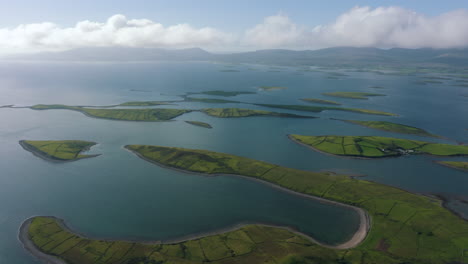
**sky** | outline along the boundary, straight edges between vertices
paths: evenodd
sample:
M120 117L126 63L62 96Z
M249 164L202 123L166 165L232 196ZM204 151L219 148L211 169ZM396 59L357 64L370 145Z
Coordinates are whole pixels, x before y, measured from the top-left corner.
M49 0L34 1L20 0L10 1L0 0L0 53L6 54L47 51L58 51L84 47L96 47L119 46L142 47L179 48L199 47L216 52L222 52L277 48L296 49L316 49L339 46L393 48L391 47L414 48L463 48L468 46L468 1L456 0L392 0L364 0L360 1L342 0L313 1L309 0L282 1L276 0L230 0L173 0L169 1L155 0L151 1L135 0L131 1L89 0L74 1L68 0L55 1Z

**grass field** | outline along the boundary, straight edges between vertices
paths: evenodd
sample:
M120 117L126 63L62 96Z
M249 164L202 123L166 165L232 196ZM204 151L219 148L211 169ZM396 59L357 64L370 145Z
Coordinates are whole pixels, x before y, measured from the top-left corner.
M79 107L75 106L57 105L35 105L30 108L36 110L61 109L66 109L71 110L78 111L92 117L106 119L114 120L131 121L167 121L181 115L192 111L193 110L179 109L164 109L160 108L142 109L113 109L91 108Z
M193 125L202 127L207 128L211 128L213 127L209 124L204 122L196 121L184 121L187 123Z
M329 92L327 93L323 93L323 95L335 97L345 98L356 99L362 99L366 100L369 98L367 97L378 96L386 96L383 94L374 93L358 92Z
M296 141L309 146L317 150L331 154L345 156L349 156L375 158L398 156L412 154L424 154L442 156L468 156L468 146L458 145L443 144L420 141L385 137L371 136L312 136L290 135L290 138Z
M457 169L463 170L468 172L468 162L464 161L440 161L436 162L438 163L445 166Z
M295 191L360 207L366 210L372 219L372 226L366 240L356 248L341 250L322 247L284 229L253 225L223 234L167 245L124 242L111 242L81 238L67 231L53 218L35 217L29 228L29 237L40 250L46 253L57 256L71 263L89 264L108 263L132 263L223 263L255 264L259 263L296 264L431 264L468 263L468 223L441 206L439 200L411 193L389 186L325 172L318 173L287 168L259 161L232 155L201 150L139 145L130 145L125 147L147 159L169 167L195 172L210 174L237 174L264 180Z
M363 126L379 130L397 133L417 135L419 136L436 137L440 137L438 136L430 133L422 129L414 127L396 123L384 121L370 121L350 120L340 120L342 121Z
M211 116L223 118L247 117L252 116L269 116L282 117L305 118L315 118L310 116L304 116L286 113L280 113L261 110L246 109L238 108L208 108L206 109L202 109L201 111L206 114Z
M23 140L19 142L25 149L42 158L50 160L59 161L71 161L80 159L84 158L88 158L98 156L96 155L84 155L79 153L87 150L96 143L92 142L77 140L65 140L51 141L53 140L43 141Z
M311 103L323 104L332 105L342 105L339 103L334 101L328 100L319 99L313 98L305 98L300 100Z
M290 105L268 104L253 104L255 105L267 107L284 109L300 111L315 112L320 112L328 110L343 111L375 115L392 116L396 116L398 115L392 113L375 110L365 109L352 108L334 107L315 106L305 105Z

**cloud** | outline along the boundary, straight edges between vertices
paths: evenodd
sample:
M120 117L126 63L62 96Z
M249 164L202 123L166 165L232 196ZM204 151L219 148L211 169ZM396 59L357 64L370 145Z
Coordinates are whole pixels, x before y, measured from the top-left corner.
M332 23L317 26L299 25L283 14L266 17L262 22L246 30L241 34L232 34L210 27L196 28L188 24L181 24L166 26L147 19L128 19L122 15L115 15L103 22L81 21L70 27L64 27L48 22L32 24L25 24L12 28L0 28L0 53L15 53L64 50L82 47L105 47L110 46L183 48L188 47L199 47L215 50L243 50L269 48L314 49L338 46L391 48L391 47L414 48L443 48L468 47L468 11L463 9L456 10L431 17L400 7L354 7L336 18Z
M421 48L425 47L436 48L445 48L464 47L468 46L468 10L456 10L433 17L429 17L404 8L396 7L381 7L373 9L369 7L355 7L341 15L331 24L309 27L296 25L286 15L278 15L265 18L263 22L246 31L243 40L244 45L257 46L263 48L305 48L312 49L337 46L368 47L375 47L388 48L392 47L413 48Z
M199 28L195 28L187 24L180 24L166 27L160 24L147 19L128 19L122 15L114 15L104 23L85 21L78 22L74 27L61 27L53 23L46 22L42 23L20 25L14 28L0 28L0 50L8 52L25 52L63 50L81 47L95 47L118 46L141 47L177 47L208 46L222 45L228 42L232 42L232 37L231 35L209 27Z

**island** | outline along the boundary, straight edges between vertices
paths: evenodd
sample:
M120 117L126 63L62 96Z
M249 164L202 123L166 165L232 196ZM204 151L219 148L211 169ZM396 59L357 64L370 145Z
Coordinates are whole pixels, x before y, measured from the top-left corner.
M160 121L167 121L189 112L192 112L192 110L182 109L165 109L161 108L141 109L113 109L91 108L84 107L78 106L56 105L35 105L29 108L36 110L63 109L77 111L91 117L114 120L131 121L145 121L149 122Z
M248 91L230 91L214 90L210 90L212 91L195 92L191 92L186 94L201 94L214 96L218 96L231 97L244 94L256 94L256 92Z
M117 105L120 106L151 106L166 105L170 105L171 103L172 102L160 101L129 101L131 102L127 102Z
M263 91L268 91L283 90L287 89L287 87L275 86L260 86L259 89Z
M439 156L468 156L468 146L460 145L443 144L428 142L413 140L386 137L370 136L337 136L333 135L317 136L288 135L289 138L298 143L300 143L317 151L335 155L343 156L372 158L393 157L405 155L423 154Z
M225 118L249 117L252 116L269 116L282 117L303 118L315 118L317 117L299 115L286 113L270 112L271 111L258 110L238 108L207 108L205 109L201 109L200 111L206 114L214 117Z
M436 163L449 167L461 170L467 172L468 172L468 162L464 161L437 161Z
M79 140L20 140L19 143L24 149L32 153L36 156L49 161L58 162L62 162L75 161L80 159L89 158L95 157L101 154L86 155L81 153L88 150L98 143Z
M213 127L209 124L204 122L196 121L185 121L186 123L196 126L198 126L206 128L211 128Z
M360 92L329 92L327 93L321 93L324 95L328 96L344 98L357 99L362 99L366 100L370 98L367 97L378 96L386 96L383 94L374 93Z
M325 104L330 105L342 105L339 103L334 101L328 100L319 99L311 98L305 98L300 100L311 103Z
M184 100L184 101L189 102L193 102L210 103L220 103L218 104L227 103L242 103L238 101L227 100L214 98L202 98L186 97Z
M254 103L254 105L262 106L265 107L285 109L292 110L300 111L315 112L321 112L327 110L343 111L359 113L364 114L378 115L389 116L398 116L395 114L391 113L382 111L366 109L353 108L333 107L318 106L302 105L293 105L271 104L262 104Z
M20 239L28 250L36 256L62 262L86 264L111 263L223 263L246 264L269 263L289 264L293 263L354 264L368 263L389 264L403 263L428 264L463 263L468 260L467 256L461 254L466 247L468 239L468 222L458 217L442 206L441 201L436 198L415 194L393 187L373 182L327 172L316 172L297 170L247 158L211 151L147 145L127 145L125 147L143 159L169 168L211 175L226 174L239 175L268 184L280 187L298 194L348 205L363 213L361 221L362 232L352 238L353 242L340 245L321 245L308 237L289 229L256 225L241 226L200 237L178 241L157 242L145 241L114 241L86 238L67 228L64 222L58 219L49 217L34 217L24 222L20 229Z
M418 128L411 126L385 121L371 121L351 120L347 120L330 118L333 120L337 120L353 124L355 124L374 129L391 132L404 134L408 134L422 136L439 138L441 137L430 133L423 129Z

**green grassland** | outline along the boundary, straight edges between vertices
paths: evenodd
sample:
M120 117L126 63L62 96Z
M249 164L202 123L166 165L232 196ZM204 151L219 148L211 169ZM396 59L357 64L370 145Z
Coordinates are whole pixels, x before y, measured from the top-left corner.
M314 106L306 105L290 105L268 104L253 104L255 105L267 107L284 109L300 111L315 112L321 112L327 110L343 111L359 113L364 114L378 115L389 116L398 116L395 114L391 113L382 111L366 109L351 108L335 107Z
M207 95L218 96L231 97L244 94L256 94L256 92L246 91L227 91L217 90L213 90L211 91L206 91L194 93L187 93L190 94L202 94Z
M192 111L193 110L177 109L164 109L160 108L146 109L113 109L91 108L80 107L76 106L56 105L35 105L30 108L36 110L61 109L66 109L71 110L78 111L92 117L99 118L114 120L131 121L167 121L181 115Z
M324 95L328 96L344 98L359 99L363 99L367 100L369 98L367 97L376 96L386 96L383 94L374 93L358 92L329 92L327 93L321 93Z
M334 101L328 100L319 99L311 98L305 98L300 100L311 103L325 104L330 105L342 105L339 103Z
M338 120L367 127L379 130L397 133L409 134L421 136L434 137L440 137L438 136L430 133L422 129L414 127L396 123L384 121L370 121L350 120L346 120L336 119Z
M18 143L25 149L40 157L48 160L59 161L72 161L80 159L94 157L99 155L85 155L80 153L87 150L97 143L85 141L76 140L42 141L22 140Z
M260 86L259 89L263 91L270 91L279 90L283 90L287 89L287 87L275 86Z
M442 156L468 156L468 146L458 145L443 144L420 141L385 137L369 136L312 136L290 135L291 139L311 147L317 150L331 154L343 156L348 156L372 158L376 158L398 156L409 154L424 154Z
M206 109L202 109L201 111L206 114L211 116L223 118L247 117L254 116L270 116L283 117L304 118L314 118L316 117L309 116L295 115L297 114L281 113L273 112L261 110L246 109L238 108L208 108Z
M168 105L172 104L170 102L156 101L129 101L131 102L126 102L118 105L121 106L151 106L164 105Z
M125 147L147 160L170 167L195 172L210 174L234 174L247 176L262 180L299 192L363 208L367 211L371 218L371 229L365 241L355 248L346 250L337 250L300 242L305 248L290 248L288 243L281 242L277 246L260 247L256 245L265 255L274 258L267 262L258 258L257 251L238 256L230 257L214 263L326 263L361 264L395 264L410 263L414 264L463 263L468 262L468 255L463 251L468 249L468 223L441 206L440 200L407 192L400 189L372 182L326 172L316 172L297 170L242 157L202 150L139 145L130 145ZM263 236L269 236L264 242L282 241L277 231L292 238L293 234L273 228L257 232ZM238 247L246 247L250 245L239 241ZM293 262L294 258L301 261ZM141 253L140 257L147 256Z
M463 170L468 172L468 162L462 161L437 161L437 163L445 166L457 169Z
M211 128L213 127L209 124L204 122L196 121L184 121L187 123L193 125L202 127L207 128Z

